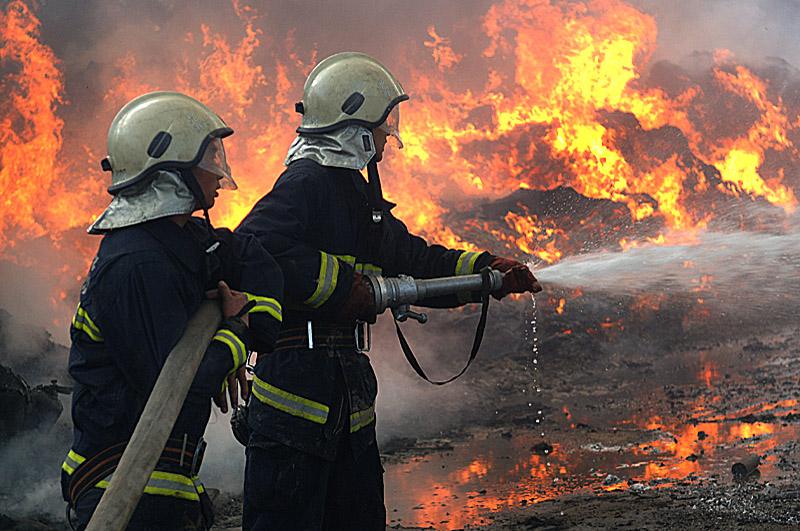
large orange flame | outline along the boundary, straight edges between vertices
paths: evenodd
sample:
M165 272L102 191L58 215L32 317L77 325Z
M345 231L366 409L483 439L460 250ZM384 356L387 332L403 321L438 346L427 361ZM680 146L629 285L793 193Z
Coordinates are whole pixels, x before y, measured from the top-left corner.
M81 201L81 195L97 192L97 188L88 185L78 191L65 181L65 166L59 160L64 122L57 114L57 107L63 103L63 80L56 57L49 47L39 42L40 23L28 6L19 0L12 0L0 14L0 66L6 74L0 81L0 87L4 95L0 102L0 187L3 191L3 208L0 212L0 255L5 259L20 258L12 251L18 241L46 236L57 239L62 232L87 222L87 213L75 208Z
M505 196L519 189L547 190L566 185L585 197L614 201L625 207L631 221L658 219L665 229L691 232L715 218L714 203L695 200L711 190L725 197L757 198L791 212L797 204L795 173L786 164L774 162L776 152L796 163L797 151L791 140L800 123L792 119L797 102L784 102L754 70L735 63L730 53L719 52L709 81L688 81L678 91L658 88L645 79L658 34L655 19L620 0L504 0L490 7L482 20L483 45L459 46L448 36L448 28L428 26L428 35L407 59L382 57L401 77L412 100L402 104L404 150L389 153L382 167L387 195L399 203L398 212L412 230L442 244L475 249L481 245L444 217L452 207ZM298 51L289 31L284 41L264 31L268 20L240 0L232 0L231 9L239 28L222 30L215 19L167 36L171 53L155 63L120 45L96 125L99 131L128 99L150 90L179 90L195 96L214 108L237 132L226 144L241 191L224 196L213 213L216 223L233 227L276 179L298 120L291 104L301 98L303 79L318 58L315 50ZM12 0L2 13L0 60L5 68L1 86L9 96L0 103L2 174L6 206L0 216L0 253L7 258L17 242L46 235L57 238L67 229L86 226L107 203L103 179L85 179L100 173L71 154L72 160L62 161L64 84L57 57L39 38L39 22L23 0ZM519 205L503 214L487 232L498 245L551 262L584 246L569 246L570 235L557 223ZM633 140L637 134L664 130L689 149L643 149ZM727 131L710 125L721 116L708 100L746 107L742 124ZM86 145L86 153L103 154L103 145ZM625 248L636 243L620 233ZM652 242L668 241L662 233Z

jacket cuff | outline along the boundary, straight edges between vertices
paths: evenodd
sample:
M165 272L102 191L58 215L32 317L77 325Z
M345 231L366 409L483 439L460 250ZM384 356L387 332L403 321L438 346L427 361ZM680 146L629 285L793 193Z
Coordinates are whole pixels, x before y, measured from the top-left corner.
M228 347L231 353L233 364L233 368L231 372L238 370L246 362L249 342L249 332L248 328L240 318L234 317L229 317L223 320L212 341L219 341Z

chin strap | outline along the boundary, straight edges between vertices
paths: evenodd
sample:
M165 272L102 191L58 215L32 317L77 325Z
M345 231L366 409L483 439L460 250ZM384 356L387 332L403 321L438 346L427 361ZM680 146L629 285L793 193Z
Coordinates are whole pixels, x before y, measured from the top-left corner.
M378 171L377 162L374 156L367 165L368 183L368 198L369 204L372 210L372 221L377 224L381 222L383 218L383 212L384 202L380 178Z
M189 189L194 197L198 205L202 208L204 217L206 221L206 226L211 243L206 249L205 253L211 253L217 249L220 244L211 222L209 212L209 207L206 203L204 194L195 176L190 168L182 168L179 172L182 179Z

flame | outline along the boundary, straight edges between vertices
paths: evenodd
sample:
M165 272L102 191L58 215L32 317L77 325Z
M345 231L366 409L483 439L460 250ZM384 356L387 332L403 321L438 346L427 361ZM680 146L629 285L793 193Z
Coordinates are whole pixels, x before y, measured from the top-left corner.
M743 137L725 140L722 145L715 150L714 163L721 172L723 180L734 183L742 190L756 196L764 197L770 202L781 206L789 212L793 211L797 205L797 200L793 191L781 183L783 179L782 171L768 182L759 172L764 160L765 151L770 148L779 151L788 150L796 156L798 152L788 139L789 121L780 96L774 104L767 96L766 82L758 78L745 66L737 65L733 74L718 67L714 72L717 81L731 92L740 96L756 107L760 112L760 118L754 123Z
M758 199L791 213L797 204L796 150L797 102L785 100L753 69L737 63L731 52L719 51L707 77L690 77L679 91L658 88L647 76L658 33L654 18L621 0L497 0L479 20L484 39L456 40L454 29L429 26L425 38L407 47L407 57L381 57L402 80L412 100L402 103L404 150L389 152L381 166L387 197L399 204L396 211L413 232L450 247L528 255L549 264L588 248L585 239L605 230L605 221L591 212L565 213L554 218L534 210L538 204L510 200L504 210L489 221L476 211L467 222L454 223L450 213L512 194L570 188L585 198L616 202L613 212L626 221L610 232L622 250L648 243L655 245L689 240L728 206L720 198L743 202ZM299 49L290 29L284 36L268 29L270 20L241 0L229 3L233 25L213 19L188 24L182 32L158 34L168 52L156 62L125 46L105 51L111 62L102 80L108 84L92 118L64 112L71 104L64 90L62 67L54 51L40 42L40 22L24 0L11 0L0 14L2 82L6 97L0 105L2 132L0 179L6 192L0 222L0 254L20 261L19 243L45 237L57 245L70 229L87 226L107 203L107 177L96 170L106 126L119 108L132 97L153 90L181 90L209 104L237 133L225 144L240 191L222 196L212 214L217 225L235 226L283 171L283 159L299 122L292 103L301 98L304 79L318 59L316 49ZM65 119L86 122L87 140L78 149L63 146ZM623 231L639 222L655 228L637 237ZM90 250L75 234L63 244ZM727 128L718 125L726 120L736 122ZM86 257L70 274L85 266Z
M19 0L12 0L0 14L0 65L5 73L0 84L5 95L0 103L0 184L4 190L3 208L0 214L0 255L5 259L19 260L20 256L13 251L19 240L46 237L56 240L63 231L81 225L85 218L81 211L74 208L74 204L80 204L83 193L68 186L64 179L65 167L59 160L64 122L57 114L58 106L63 104L63 78L58 61L52 49L39 42L40 22L29 7ZM82 190L95 193L97 188L86 182Z

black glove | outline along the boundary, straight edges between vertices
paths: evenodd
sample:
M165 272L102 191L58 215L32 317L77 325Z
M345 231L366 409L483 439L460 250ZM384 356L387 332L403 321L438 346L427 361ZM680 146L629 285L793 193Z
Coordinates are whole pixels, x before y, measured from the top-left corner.
M541 286L527 266L515 260L498 257L491 262L490 267L504 273L502 287L491 294L498 301L510 293L522 293L526 292L535 293L542 291Z
M357 321L363 321L374 324L377 317L376 312L375 297L373 292L372 285L368 278L355 271L350 291L337 316L339 321L352 322Z
M246 447L248 444L251 432L247 419L248 413L248 405L239 405L234 407L230 421L233 435L239 443Z

